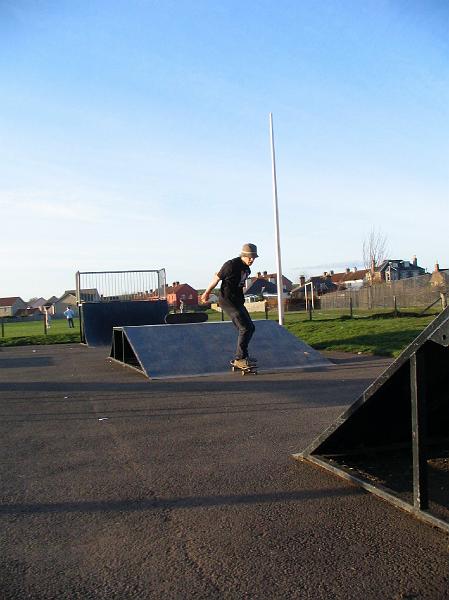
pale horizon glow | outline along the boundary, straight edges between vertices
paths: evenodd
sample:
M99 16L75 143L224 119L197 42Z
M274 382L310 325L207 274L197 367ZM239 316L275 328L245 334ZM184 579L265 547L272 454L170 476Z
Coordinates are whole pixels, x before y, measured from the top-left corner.
M422 3L389 0L304 2L208 2L137 0L96 0L86 3L40 1L36 3L8 0L0 4L0 67L2 72L0 102L0 257L0 297L50 297L75 288L75 271L166 269L167 279L205 288L224 261L238 255L243 243L257 243L259 256L251 271L276 272L268 114L274 116L282 270L296 284L301 276L362 266L362 243L373 227L385 234L390 258L409 260L416 254L420 266L432 271L436 262L449 269L447 230L449 219L449 5L441 0Z

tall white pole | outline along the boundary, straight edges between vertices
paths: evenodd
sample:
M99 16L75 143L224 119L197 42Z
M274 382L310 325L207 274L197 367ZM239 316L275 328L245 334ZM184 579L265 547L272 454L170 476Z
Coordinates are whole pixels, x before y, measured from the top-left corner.
M284 325L283 289L283 283L281 261L280 236L279 231L279 213L278 208L277 185L276 173L275 154L274 142L273 121L272 113L269 113L270 131L271 146L272 168L273 201L274 205L275 230L276 250L277 280L277 292L278 306L279 324Z

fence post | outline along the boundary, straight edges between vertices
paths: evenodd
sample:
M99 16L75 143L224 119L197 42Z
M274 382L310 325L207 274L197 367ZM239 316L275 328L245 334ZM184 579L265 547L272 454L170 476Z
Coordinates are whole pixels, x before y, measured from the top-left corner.
M224 321L224 312L222 308L223 307L220 307L221 313L221 321Z
M353 318L353 301L352 296L350 296L349 301L350 317L351 318Z
M441 292L440 294L442 309L443 311L447 306L447 295L445 292Z
M44 334L47 335L47 315L45 311L43 314L44 331Z
M2 318L1 321L1 326L2 338L4 338L5 337L4 332L4 318Z
M309 320L312 321L312 305L309 301L308 311L309 313Z
M393 296L394 308L394 316L396 317L398 316L397 303L397 299L396 295Z
M265 313L265 317L267 321L268 319L268 305L267 301L265 301L265 305L264 307Z

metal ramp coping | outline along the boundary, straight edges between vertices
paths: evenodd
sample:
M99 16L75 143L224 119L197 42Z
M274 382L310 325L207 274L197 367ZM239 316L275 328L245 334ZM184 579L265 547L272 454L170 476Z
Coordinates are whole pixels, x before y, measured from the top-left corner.
M222 374L230 371L229 363L234 355L237 337L237 331L231 322L205 322L203 323L114 327L110 358L140 371L150 379L201 376ZM255 320L256 329L250 345L258 359L259 372L319 368L325 368L331 364L326 358L275 322L267 320Z
M344 478L423 520L449 532L449 512L448 491L444 496L436 483L445 477L449 480L447 465L449 448L449 306L433 320L427 327L336 421L321 434L303 451L293 455L295 459L308 461Z

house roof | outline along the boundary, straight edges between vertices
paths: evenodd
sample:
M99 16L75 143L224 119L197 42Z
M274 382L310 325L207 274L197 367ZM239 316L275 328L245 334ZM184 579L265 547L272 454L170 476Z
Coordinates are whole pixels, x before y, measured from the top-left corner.
M354 271L338 273L331 275L331 279L333 283L339 284L344 283L350 281L362 280L365 278L366 274L369 270L367 269L361 269Z
M380 272L384 271L389 267L393 269L398 271L403 270L412 270L425 271L425 269L416 264L413 264L413 262L400 259L385 259L375 270ZM392 265L396 264L396 266Z
M197 293L195 289L187 283L182 283L184 284L178 284L174 286L167 286L166 289L166 294L175 294L182 290L184 288L189 288L187 289L192 290L196 293Z
M277 293L277 285L261 277L260 278L256 278L254 282L249 286L245 292L245 295L258 295L262 294L262 291L266 293Z
M322 279L318 277L315 277L310 279L307 283L308 284L312 283L315 290L319 292L329 292L337 290L337 285L329 279ZM305 285L299 285L292 289L291 293L305 292Z
M277 280L277 273L265 273L258 272L255 276L253 275L252 274L251 279L263 279L265 280L269 279L273 279ZM285 276L286 275L282 275L282 277L283 283L287 283L288 284L293 285L292 281Z
M89 300L93 297L98 299L99 295L98 290L95 288L80 289L81 300L85 301ZM76 298L76 290L66 290L57 300L52 303L55 303L61 301L68 296L72 296Z
M41 298L38 298L32 302L29 303L29 307L34 308L38 308L48 303L47 302L43 297L39 297Z
M24 302L20 297L7 297L5 298L0 298L0 306L5 307L13 306L17 300Z

